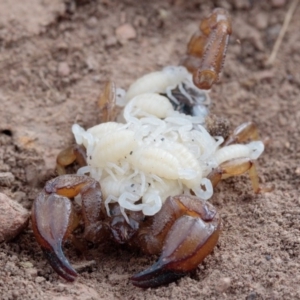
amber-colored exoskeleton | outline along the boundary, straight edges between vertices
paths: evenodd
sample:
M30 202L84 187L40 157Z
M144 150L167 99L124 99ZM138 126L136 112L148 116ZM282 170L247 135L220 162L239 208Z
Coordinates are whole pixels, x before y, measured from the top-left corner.
M212 14L202 20L199 26L199 32L193 35L188 45L187 54L182 63L193 75L194 84L201 89L210 89L214 83L218 81L223 66L229 39L232 29L231 19L227 11L221 8L216 8L212 13Z
M213 249L217 243L220 232L221 220L215 208L208 202L191 195L181 195L167 198L159 212L153 216L144 216L141 212L127 211L128 220L125 219L118 204L110 206L110 216L108 216L102 199L101 184L89 176L71 175L62 175L47 182L44 189L35 200L32 211L32 227L37 240L50 264L57 273L68 281L72 281L77 277L77 273L72 267L64 255L62 249L63 242L70 237L82 220L85 229L83 235L85 239L94 243L100 243L110 239L120 244L126 243L133 247L140 248L145 254L160 254L158 261L151 267L133 276L131 280L134 285L141 287L154 287L171 282L183 276L188 272L194 270ZM223 163L207 176L215 186L223 179L249 172L254 192L258 193L271 191L273 188L261 188L259 184L254 162L247 158L231 159ZM224 143L225 148L232 145L231 151L235 151L235 143L258 138L256 126L250 122L238 127L227 139ZM82 204L81 214L76 214L69 199L81 194ZM58 162L69 164L70 160L67 152L63 151L59 156ZM77 159L72 155L73 160Z
M80 217L75 212L69 199L79 194L82 196L82 216L85 227L84 237L88 240L94 242L101 242L110 237L118 243L124 243L141 248L143 252L150 254L161 254L159 260L150 268L132 277L133 284L140 287L153 287L171 282L183 276L189 271L194 270L198 265L213 249L217 243L220 231L220 219L214 207L207 202L192 196L182 195L168 198L161 209L154 217L146 218L139 212L128 212L129 223L121 213L118 204L111 208L111 217L106 215L99 183L88 176L68 175L63 175L47 182L44 191L40 193L33 205L32 218L33 231L46 257L53 268L57 273L68 281L72 281L76 278L77 274L63 254L62 249L62 244L79 224Z
M111 239L120 244L126 243L133 247L137 247L147 254L160 254L158 261L151 267L133 276L131 280L134 285L141 287L154 287L171 282L196 269L206 256L212 252L219 239L221 221L216 209L208 202L191 195L179 195L166 198L159 212L152 216L146 216L140 211L134 211L126 210L127 219L118 203L110 204L108 212L105 206L100 183L89 176L81 175L65 175L65 167L76 161L82 166L86 164L85 150L77 145L61 152L57 159L57 171L61 175L47 182L43 191L39 194L34 202L32 210L32 225L35 236L50 264L57 273L68 281L73 281L77 277L77 273L68 261L62 250L63 242L72 236L72 232L80 225L84 225L83 238L96 244ZM223 9L215 9L212 14L201 22L199 33L193 36L188 46L188 55L182 64L193 74L195 85L201 89L209 89L218 79L224 60L229 36L231 32L231 22L227 12ZM212 172L208 176L214 187L221 179L249 172L253 188L256 193L270 190L260 188L254 162L247 158L224 161ZM112 122L116 117L116 89L112 83L108 83L104 88L104 92L99 101L99 105L102 112L101 122ZM231 146L230 151L240 151L234 144L250 140L258 139L256 127L253 123L245 123L234 131L222 145ZM70 199L81 195L81 213L76 212Z

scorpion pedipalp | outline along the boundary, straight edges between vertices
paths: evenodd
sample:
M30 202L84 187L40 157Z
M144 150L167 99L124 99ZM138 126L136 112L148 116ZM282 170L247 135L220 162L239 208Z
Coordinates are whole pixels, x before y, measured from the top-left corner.
M95 226L101 219L101 208L102 196L99 183L93 179L87 176L69 175L62 175L47 182L45 188L38 196L33 204L32 213L32 227L36 238L50 264L57 273L68 281L74 281L77 275L76 271L72 267L65 256L62 250L62 244L70 235L79 224L79 218L75 212L69 198L72 198L80 194L82 198L82 214L85 225L85 238L92 241L97 239L102 228L98 226L96 231Z
M43 191L39 195L34 203L32 210L32 226L36 239L40 245L48 261L54 270L62 277L69 281L74 281L77 276L77 273L69 263L62 250L62 244L72 231L77 222L70 202L68 198L54 194L48 194Z
M220 231L220 219L214 207L205 201L193 196L180 195L173 197L169 197L166 201L163 207L154 218L150 233L151 237L147 235L140 235L140 242L143 246L142 249L146 252L154 253L162 248L161 254L157 262L149 268L133 276L131 280L134 285L141 287L155 287L160 285L169 283L183 276L188 272L194 270L213 249L217 243Z

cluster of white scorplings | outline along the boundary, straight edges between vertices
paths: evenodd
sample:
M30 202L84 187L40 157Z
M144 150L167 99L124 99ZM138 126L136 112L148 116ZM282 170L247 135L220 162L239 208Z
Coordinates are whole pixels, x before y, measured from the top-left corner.
M122 122L113 122L103 123L85 130L75 123L72 129L77 143L85 146L87 150L87 166L80 169L79 174L88 174L100 182L108 215L110 203L118 202L126 219L125 209L136 211L142 210L145 215L153 215L158 212L167 197L191 192L203 199L209 199L214 192L211 183L206 177L211 171L222 163L234 158L245 157L257 159L264 149L262 142L253 142L246 145L235 145L220 147L223 137L212 137L203 126L206 113L205 108L202 115L194 117L180 113L174 109L168 98L157 93L166 93L170 99L172 88L181 84L182 93L186 92L182 84L197 89L192 83L190 76L183 67L170 67L160 72L151 73L141 78L131 85L123 99L125 103L122 115ZM203 91L197 93L203 98L207 97Z

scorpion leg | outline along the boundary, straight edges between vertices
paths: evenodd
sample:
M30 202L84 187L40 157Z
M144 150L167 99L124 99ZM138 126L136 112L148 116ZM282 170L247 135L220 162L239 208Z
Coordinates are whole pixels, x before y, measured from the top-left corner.
M217 168L212 171L207 177L211 181L214 188L221 180L234 176L238 176L248 172L251 182L253 190L256 194L270 192L274 189L273 185L269 187L264 187L260 186L259 181L258 174L256 169L255 162L249 158L237 158L223 163Z
M220 219L214 207L205 201L193 196L183 195L172 197L168 197L161 210L155 215L149 233L149 228L145 228L140 231L138 241L144 252L152 254L162 252L157 262L149 268L135 275L131 278L132 282L135 286L147 288L169 283L183 276L188 272L194 270L213 249L217 243L220 231Z
M116 88L114 82L107 82L102 93L99 98L98 104L101 112L100 123L108 122L110 121L114 121L116 117L117 113L116 104ZM81 166L87 166L86 159L86 150L83 146L77 145L73 145L62 151L58 154L56 162L56 171L58 175L63 175L67 173L65 167L70 165L76 161Z
M233 133L226 139L222 145L223 146L225 146L233 144L240 143L244 142L248 140L254 141L255 140L259 140L259 136L257 126L252 122L245 122L234 129Z
M225 162L221 164L218 168L214 169L208 176L212 183L214 188L221 180L234 176L238 176L248 172L251 181L252 187L255 193L261 193L270 192L274 189L273 185L269 187L261 187L259 184L259 180L255 162L249 158L237 158ZM228 146L234 144L249 141L259 140L259 136L258 131L256 125L252 122L246 122L237 127L229 137L225 141L221 146Z
M98 105L101 113L100 119L100 123L111 122L109 121L114 121L116 117L116 88L114 83L110 81L109 81L105 84L103 93L100 96L98 101Z
M58 154L56 162L56 171L58 175L62 175L66 174L66 170L65 167L71 165L73 162L77 161L80 166L85 166L86 164L86 151L84 147L79 145L73 145L63 150Z
M82 198L82 213L85 226L85 235L91 240L98 236L102 228L100 223L101 217L101 207L102 197L99 183L90 177L74 175L62 175L47 182L43 191L38 195L33 204L32 213L32 226L34 234L44 253L50 264L57 273L68 281L72 281L76 278L77 274L64 255L62 249L62 244L79 224L79 218L73 210L71 202L68 198L72 198L80 194ZM97 229L94 224L98 224Z

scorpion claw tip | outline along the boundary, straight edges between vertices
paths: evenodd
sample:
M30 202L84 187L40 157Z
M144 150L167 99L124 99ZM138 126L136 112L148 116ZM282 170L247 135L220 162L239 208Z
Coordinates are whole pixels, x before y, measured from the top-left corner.
M47 249L43 249L43 252L48 261L54 270L62 277L66 280L72 282L75 280L78 274L70 264L66 257L64 255L61 249L57 251L52 251Z
M149 268L131 277L131 281L133 285L143 288L147 288L151 287L152 288L167 284L172 282L186 275L185 273L173 272L175 271L168 270L163 268L160 261L158 261L153 265Z

